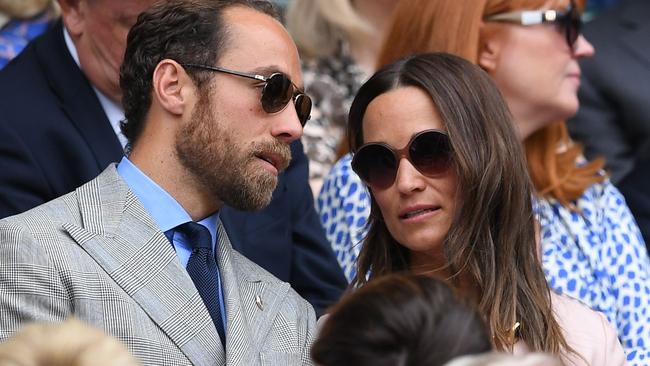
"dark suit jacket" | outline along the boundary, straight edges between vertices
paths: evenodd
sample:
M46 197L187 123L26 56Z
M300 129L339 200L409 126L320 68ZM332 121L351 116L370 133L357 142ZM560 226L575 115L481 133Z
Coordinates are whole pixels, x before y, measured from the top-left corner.
M91 86L68 52L60 23L32 43L0 73L0 218L19 213L69 192L95 177L111 163L120 160L123 154L122 148ZM299 140L291 146L294 160L286 172L281 175L270 206L259 213L243 213L230 208L223 208L221 216L235 248L282 280L287 281L321 313L324 308L337 300L347 284L321 227L313 205L313 197L308 185L308 164Z
M650 0L629 0L623 2L616 8L609 12L602 13L599 18L587 24L584 31L585 37L596 47L595 57L581 60L583 75L579 96L581 105L577 115L568 125L572 137L584 144L587 157L604 156L607 160L607 167L615 184L633 169L635 162L639 159L650 155Z
M650 159L644 159L638 161L631 173L626 176L619 184L618 187L625 198L627 204L635 218L640 229L649 252L650 252Z

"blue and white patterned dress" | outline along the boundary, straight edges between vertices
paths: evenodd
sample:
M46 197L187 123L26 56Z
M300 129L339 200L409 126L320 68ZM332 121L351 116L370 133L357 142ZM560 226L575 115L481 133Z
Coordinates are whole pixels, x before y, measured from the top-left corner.
M650 365L650 260L640 232L621 194L607 179L603 184L594 184L574 203L578 210L571 210L554 200L539 199L535 204L535 211L541 224L542 262L547 279L552 289L577 299L595 310L602 312L616 328L630 365ZM355 264L366 229L366 224L370 211L370 201L368 191L350 166L351 158L349 154L334 165L333 169L325 180L317 201L317 207L328 238L349 281L355 276Z
M367 188L351 168L351 155L347 154L338 161L325 179L316 203L316 208L319 214L328 239L348 281L352 281L356 275L356 260L359 254L363 240L367 232L366 225L370 212L370 198Z

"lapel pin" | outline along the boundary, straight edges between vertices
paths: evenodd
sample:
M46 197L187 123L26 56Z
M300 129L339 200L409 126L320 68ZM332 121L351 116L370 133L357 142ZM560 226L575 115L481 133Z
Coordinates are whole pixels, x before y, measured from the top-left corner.
M256 304L259 309L263 311L263 304L262 300L259 295L256 295L255 300Z

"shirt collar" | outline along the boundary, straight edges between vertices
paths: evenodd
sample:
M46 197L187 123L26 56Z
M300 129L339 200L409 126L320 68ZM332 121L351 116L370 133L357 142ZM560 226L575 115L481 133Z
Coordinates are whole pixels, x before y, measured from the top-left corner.
M152 217L162 232L165 232L172 229L181 224L192 221L191 217L179 203L167 192L146 175L126 157L123 157L117 167L117 171L140 201L146 210ZM218 211L213 214L197 222L210 230L213 246L216 240L216 227L219 216Z
M100 91L93 86L93 88L108 119L123 148L126 146L127 140L123 133L122 133L120 125L122 120L124 120L124 113L122 108L107 97Z
M64 25L63 29L63 33L65 41L65 43L70 54L75 62L79 68L81 68L80 64L77 50L73 42L69 33L65 27Z

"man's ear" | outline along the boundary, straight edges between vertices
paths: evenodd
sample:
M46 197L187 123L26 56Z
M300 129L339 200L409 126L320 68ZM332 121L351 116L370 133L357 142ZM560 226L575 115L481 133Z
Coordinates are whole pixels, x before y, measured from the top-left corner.
M497 66L503 41L503 35L493 25L483 23L480 28L478 58L477 62L480 67L490 74L494 72Z
M190 95L194 94L196 89L191 79L182 66L175 61L168 59L164 59L158 63L153 73L153 97L161 107L169 113L176 115L182 115L189 104Z
M85 16L87 8L86 0L58 0L61 11L61 16L65 27L72 36L80 36L84 31Z

